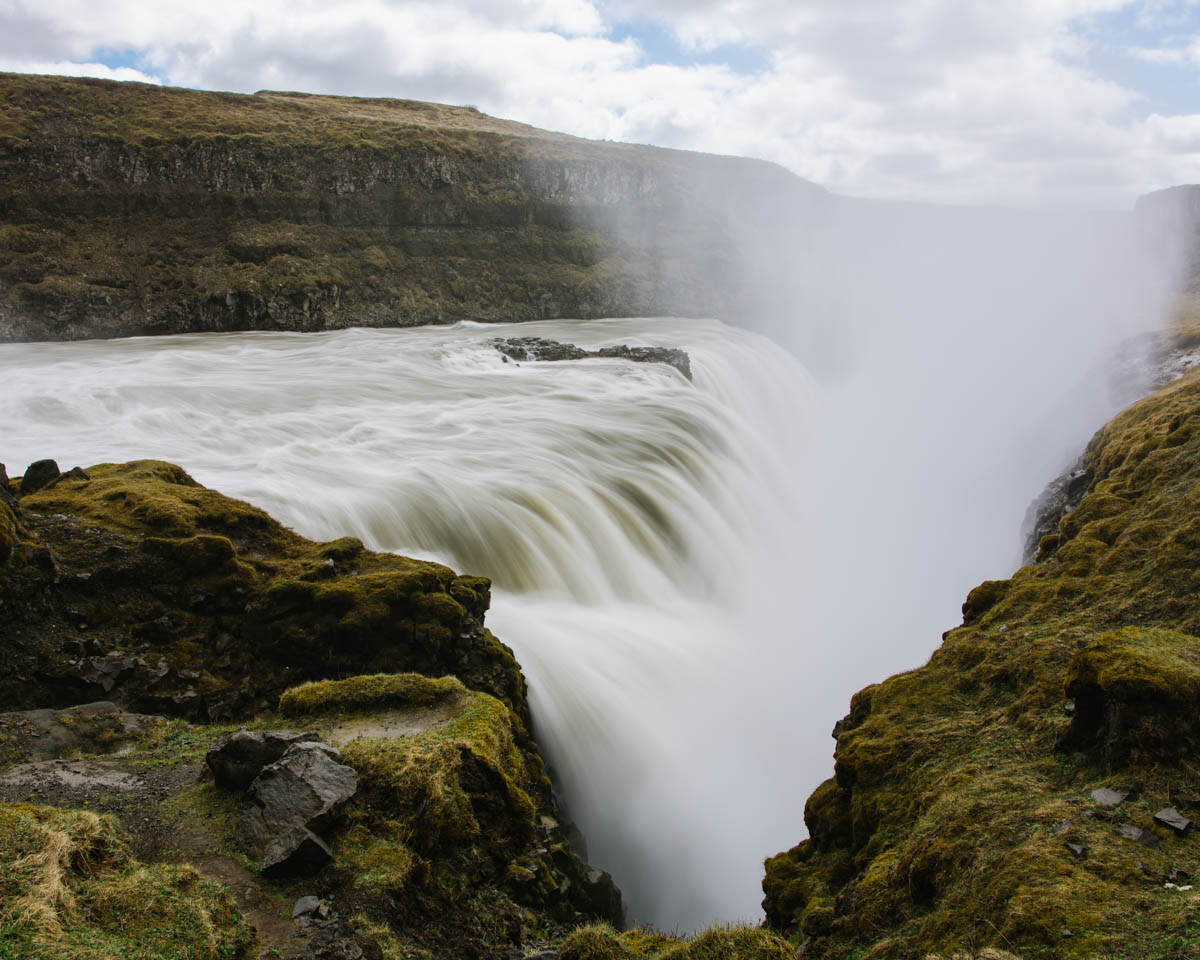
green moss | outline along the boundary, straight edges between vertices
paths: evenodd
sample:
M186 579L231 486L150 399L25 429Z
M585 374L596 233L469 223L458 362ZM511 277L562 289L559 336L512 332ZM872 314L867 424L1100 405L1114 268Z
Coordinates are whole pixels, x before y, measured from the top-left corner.
M1191 719L1200 691L1200 442L1188 425L1200 414L1200 375L1191 374L1126 410L1095 436L1084 458L1097 479L1077 510L1065 517L1035 564L970 591L961 627L949 631L926 667L890 678L857 696L837 738L834 779L816 789L804 811L812 840L767 860L764 888L769 921L812 938L809 956L913 958L995 946L1027 958L1157 956L1158 945L1177 937L1183 956L1200 946L1200 936L1177 934L1181 907L1169 898L1147 895L1152 880L1195 858L1194 839L1159 834L1162 850L1149 850L1116 834L1108 821L1087 817L1080 800L1098 786L1139 783L1142 795L1117 809L1117 817L1153 831L1153 813L1171 804L1178 791L1200 793L1200 732ZM1087 847L1084 860L1066 848L1067 841Z
M351 678L344 680L311 682L285 691L279 701L280 714L293 717L344 712L358 712L418 706L428 706L453 700L466 694L466 689L457 678L448 676L436 679L413 673L403 674L380 674Z
M488 695L471 694L453 720L415 736L387 739L357 739L343 748L344 761L359 771L361 793L366 796L374 809L391 813L409 832L412 847L423 856L482 841L515 847L532 837L536 809L527 791L538 787L532 772L516 747L508 708ZM491 830L486 836L479 815L487 816Z
M111 819L80 811L65 811L19 804L3 804L0 813L0 954L19 960L47 960L62 957L96 960L223 960L249 956L254 934L239 916L228 890L202 878L188 866L138 864L129 854Z
M712 928L686 940L633 930L618 934L608 924L586 926L573 932L562 943L558 951L563 960L792 960L795 951L787 942L765 931L747 927Z

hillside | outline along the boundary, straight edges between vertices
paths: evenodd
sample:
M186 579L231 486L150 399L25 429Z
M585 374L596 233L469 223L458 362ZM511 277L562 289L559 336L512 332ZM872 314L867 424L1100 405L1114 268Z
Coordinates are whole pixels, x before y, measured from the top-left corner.
M781 224L805 217L824 201L824 191L769 163L624 144L592 142L486 116L474 109L408 101L265 92L249 96L96 80L0 74L0 340L70 339L211 330L272 329L303 330L448 322L668 314L737 316L754 307L761 293L739 255L735 223L758 210Z
M985 946L1023 957L1181 958L1194 956L1200 944L1200 898L1191 887L1200 874L1200 842L1190 825L1200 812L1200 735L1194 722L1200 687L1200 518L1200 371L1193 371L1122 412L1091 439L1077 478L1086 495L1039 542L1036 560L1006 580L984 582L966 597L961 625L949 631L927 665L859 691L836 728L835 775L809 797L804 811L810 838L767 861L764 904L769 922L806 945L805 956L874 958L974 955ZM1178 334L1180 345L1195 344L1195 328Z

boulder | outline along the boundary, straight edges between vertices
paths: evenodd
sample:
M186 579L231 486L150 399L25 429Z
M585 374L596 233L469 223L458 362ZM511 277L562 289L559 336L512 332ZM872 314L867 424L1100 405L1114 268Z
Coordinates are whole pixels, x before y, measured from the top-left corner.
M20 484L19 493L21 497L37 492L59 477L60 471L56 461L49 459L45 459L34 462L26 469Z
M268 848L279 857L278 840L286 834L297 843L302 839L294 830L300 826L319 835L333 826L346 803L357 791L357 775L353 768L339 763L340 754L327 744L306 741L291 745L279 760L263 768L248 790L248 800L238 824L239 839L252 855L265 858Z
M292 745L299 742L315 740L317 734L275 730L261 731L249 731L243 729L217 742L207 753L205 759L218 785L230 789L247 790L264 768L278 761Z
M1114 807L1124 802L1129 796L1128 792L1115 790L1107 788L1100 788L1091 792L1090 798L1101 807Z
M322 839L302 825L295 824L273 835L262 851L260 867L262 875L274 878L311 875L320 870L332 857L332 852Z

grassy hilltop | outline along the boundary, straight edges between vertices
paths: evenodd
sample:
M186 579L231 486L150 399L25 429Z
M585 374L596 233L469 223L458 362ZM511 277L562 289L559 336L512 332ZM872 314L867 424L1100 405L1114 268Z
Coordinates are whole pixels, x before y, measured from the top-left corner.
M631 145L588 141L486 116L475 109L409 101L266 92L244 96L96 80L0 74L0 340L67 339L208 330L269 329L307 330L445 322L668 314L736 316L752 307L761 292L739 262L734 226L748 211L769 211L783 226L823 201L824 191L769 163Z

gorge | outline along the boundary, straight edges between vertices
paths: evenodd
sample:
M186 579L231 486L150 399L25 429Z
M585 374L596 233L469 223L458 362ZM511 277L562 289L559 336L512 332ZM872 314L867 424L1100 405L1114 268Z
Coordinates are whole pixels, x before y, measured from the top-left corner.
M689 932L715 922L758 921L763 858L789 847L767 866L767 921L820 955L908 956L983 940L1033 957L1110 945L1103 920L1073 913L1053 929L1029 919L1043 902L1013 879L1017 908L1000 894L950 905L997 851L981 845L926 861L903 845L911 823L961 788L983 818L994 802L978 771L950 765L930 787L911 751L890 749L911 727L938 742L942 690L919 687L932 669L966 678L944 698L962 708L1012 712L1016 739L1035 710L1033 742L1045 747L1075 644L1102 630L1071 622L1046 656L994 664L1026 609L1002 615L1022 587L970 592L1018 566L1024 509L1112 415L1151 389L1159 328L1188 269L1189 194L1145 201L1136 215L963 210L869 203L834 197L766 164L575 140L436 105L265 94L247 97L10 76L0 167L0 336L0 376L4 459L13 471L48 456L65 466L152 459L178 463L199 483L257 506L302 536L426 559L493 582L488 626L513 650L528 682L532 729L567 815L582 827L590 862L613 873L630 921ZM693 379L669 365L592 356L558 363L506 359L490 345L495 337L545 337L591 351L620 344L686 350ZM1042 558L1085 580L1126 529L1077 530L1123 514L1094 504L1061 529L1077 546ZM1190 378L1158 403L1174 405L1127 444L1190 452ZM860 694L838 734L839 774L830 786L829 730L857 689L921 664L962 618L969 629L908 680L889 681L875 706ZM1187 599L1180 606L1103 623L1191 631ZM1070 581L1029 602L1067 608L1087 585ZM1107 775L1077 757L1060 793ZM1143 777L1146 796L1172 798L1166 774ZM1013 790L1033 774L1000 764ZM61 86L78 91L77 106L57 107ZM1136 503L1141 480L1111 495ZM889 777L921 796L888 795ZM953 757L969 756L958 736L945 738ZM1064 865L1037 859L1038 870L1057 878ZM1040 811L1011 829L1043 826Z

